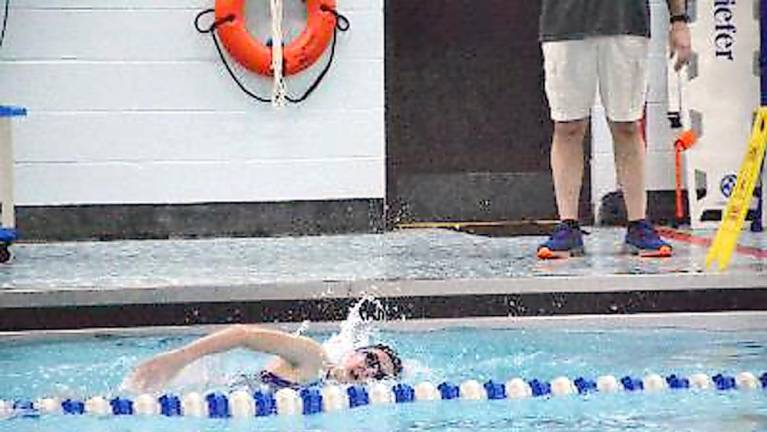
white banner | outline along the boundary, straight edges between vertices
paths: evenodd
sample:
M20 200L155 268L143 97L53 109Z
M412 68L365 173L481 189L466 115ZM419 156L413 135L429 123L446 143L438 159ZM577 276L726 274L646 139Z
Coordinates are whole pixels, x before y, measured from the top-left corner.
M703 0L695 2L691 26L693 45L696 55L689 71L690 80L686 89L684 102L689 109L692 126L699 134L696 145L686 152L687 172L686 180L689 199L691 224L693 228L715 227L718 223L736 180L739 169L745 153L752 126L753 115L760 102L760 82L758 69L758 56L760 39L758 6L756 1L730 0Z

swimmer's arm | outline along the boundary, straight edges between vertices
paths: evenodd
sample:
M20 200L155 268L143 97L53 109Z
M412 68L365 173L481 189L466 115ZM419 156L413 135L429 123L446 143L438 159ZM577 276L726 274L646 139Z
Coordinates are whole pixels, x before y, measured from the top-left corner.
M227 351L236 348L245 348L255 351L277 355L292 366L298 369L321 367L325 359L325 351L319 343L309 338L256 326L242 325L234 325L199 339L177 350L186 365L206 355Z
M159 389L187 365L204 356L237 348L244 348L276 355L298 372L300 376L315 377L326 363L324 350L320 344L308 338L255 326L235 325L199 339L181 348L164 353L142 363L132 373L124 384L127 389L138 392Z

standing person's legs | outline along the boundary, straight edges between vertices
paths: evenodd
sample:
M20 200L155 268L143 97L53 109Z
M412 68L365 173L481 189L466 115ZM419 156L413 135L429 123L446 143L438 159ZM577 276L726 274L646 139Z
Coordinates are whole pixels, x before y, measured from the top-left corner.
M642 116L645 104L648 79L647 60L649 39L636 36L612 36L598 39L598 68L600 93L605 109L613 138L616 174L624 196L629 224L626 240L626 244L632 252L647 256L671 256L671 246L661 240L654 228L646 219L646 208L647 202L645 185L646 169L646 150L638 122Z
M597 73L597 53L595 45L591 39L584 40L549 42L543 44L546 78L546 92L549 102L554 128L551 153L551 165L557 205L561 222L548 240L538 248L537 255L542 259L566 257L583 254L583 243L578 223L578 206L583 174L583 141L596 91Z
M589 119L582 119L565 122L555 122L551 152L551 166L557 206L560 220L578 220L578 210L579 198L582 185L583 170L584 166L583 159L584 154L583 147L583 142Z
M645 147L638 122L619 122L609 121L614 144L614 155L617 178L622 190L627 211L628 221L644 220L646 213L645 166L646 154Z

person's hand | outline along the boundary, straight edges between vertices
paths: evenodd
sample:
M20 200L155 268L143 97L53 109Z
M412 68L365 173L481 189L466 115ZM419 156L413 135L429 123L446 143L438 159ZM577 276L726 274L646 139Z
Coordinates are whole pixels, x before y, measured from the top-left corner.
M689 62L692 55L691 40L691 35L687 23L683 22L676 22L672 24L669 35L670 55L672 58L676 55L676 61L674 67L675 71L678 71Z
M186 364L180 351L171 351L148 360L140 364L125 381L122 387L129 391L137 393L156 391L162 389Z

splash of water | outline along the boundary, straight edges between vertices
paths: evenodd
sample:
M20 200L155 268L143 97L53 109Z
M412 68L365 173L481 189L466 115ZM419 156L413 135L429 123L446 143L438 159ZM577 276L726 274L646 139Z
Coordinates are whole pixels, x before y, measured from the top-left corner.
M341 361L344 355L360 347L370 345L377 335L378 331L374 326L374 322L383 320L385 316L385 310L381 302L372 295L365 295L355 304L350 309L346 319L341 323L339 332L331 336L323 345L331 361L337 363Z
M308 320L304 320L295 331L293 334L297 336L300 336L309 330L311 322Z

